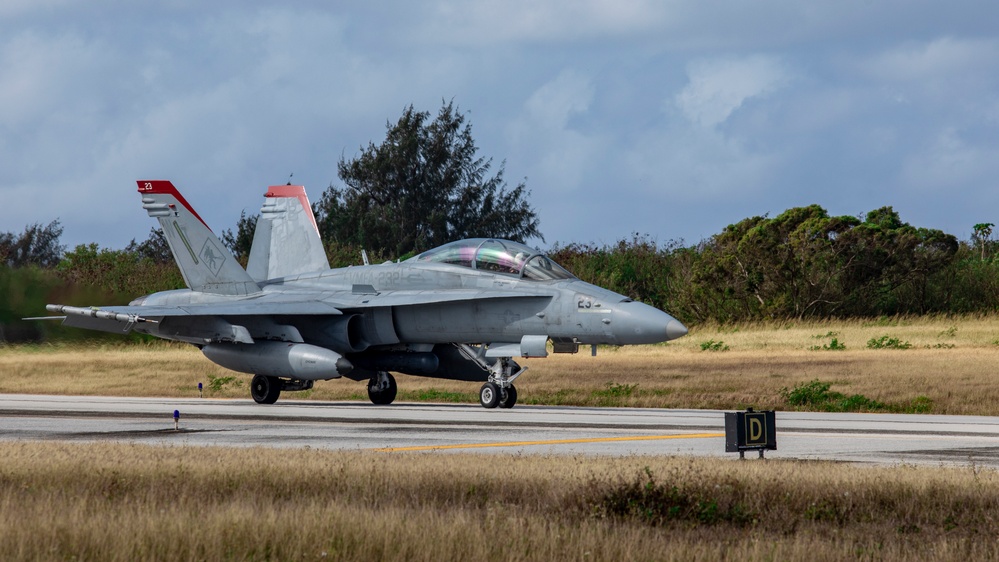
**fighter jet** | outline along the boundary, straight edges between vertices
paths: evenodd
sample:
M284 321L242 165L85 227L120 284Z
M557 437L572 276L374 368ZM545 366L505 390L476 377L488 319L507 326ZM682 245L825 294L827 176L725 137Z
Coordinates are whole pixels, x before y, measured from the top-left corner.
M250 394L258 404L274 404L282 392L308 390L318 381L342 378L367 382L368 397L375 404L391 404L398 393L394 373L483 383L478 396L485 408L512 408L518 400L514 381L528 369L515 359L545 357L553 353L576 353L580 346L649 344L676 339L688 333L685 326L666 312L580 280L539 251L520 243L498 239L469 239L449 243L400 262L330 269L304 186L272 186L267 191L245 271L169 180L137 181L144 210L159 221L188 289L159 292L137 298L127 306L79 307L51 304L46 307L68 326L125 334L133 331L197 346L208 359L225 368L253 375Z

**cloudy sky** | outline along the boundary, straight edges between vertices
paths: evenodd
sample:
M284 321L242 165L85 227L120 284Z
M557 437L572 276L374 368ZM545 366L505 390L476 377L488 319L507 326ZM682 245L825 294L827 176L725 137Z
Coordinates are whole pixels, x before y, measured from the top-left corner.
M113 249L146 237L154 222L141 210L136 179L172 179L216 232L233 227L241 211L258 212L266 186L293 180L306 185L314 201L336 178L336 161L384 138L386 121L396 121L406 105L433 112L450 99L466 113L482 155L505 162L508 182L526 181L547 242L612 243L635 232L694 243L743 218L816 202L834 214L856 215L890 204L910 223L969 237L973 223L999 221L999 5L993 0L514 0L492 3L449 0L269 3L250 1L3 0L0 14L0 231L22 231L26 224L60 219L67 246L92 241Z

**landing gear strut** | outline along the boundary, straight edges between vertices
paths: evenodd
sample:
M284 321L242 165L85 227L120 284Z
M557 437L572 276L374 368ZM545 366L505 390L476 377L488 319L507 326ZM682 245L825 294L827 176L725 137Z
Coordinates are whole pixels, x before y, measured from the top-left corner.
M282 381L277 377L261 375L255 375L251 382L251 396L257 404L274 404L278 399L280 395L282 387Z
M393 402L397 394L397 384L394 378L390 373L383 371L379 371L370 379L367 388L369 398L373 404L380 405L387 405Z
M466 344L455 344L463 356L474 362L481 368L489 373L487 381L480 389L480 404L486 408L511 408L517 403L517 391L513 384L514 380L526 371L528 367L522 367L509 357L497 358L491 362L486 359L484 347L476 348Z

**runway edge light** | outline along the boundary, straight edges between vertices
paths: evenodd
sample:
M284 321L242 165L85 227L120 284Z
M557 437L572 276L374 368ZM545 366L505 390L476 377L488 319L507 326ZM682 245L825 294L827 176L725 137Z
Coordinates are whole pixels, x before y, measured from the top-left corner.
M775 411L755 411L750 407L744 412L725 412L725 418L726 452L738 452L741 460L745 458L745 450L755 450L759 452L759 458L764 458L764 450L777 450L775 419Z

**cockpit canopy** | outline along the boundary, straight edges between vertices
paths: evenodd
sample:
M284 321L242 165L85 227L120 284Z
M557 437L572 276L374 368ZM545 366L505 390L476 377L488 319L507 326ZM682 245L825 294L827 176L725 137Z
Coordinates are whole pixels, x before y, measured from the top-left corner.
M480 270L494 272L536 281L575 279L573 275L546 256L523 244L507 240L478 238L456 241L427 251L406 261L445 263Z

